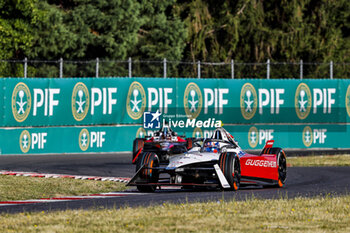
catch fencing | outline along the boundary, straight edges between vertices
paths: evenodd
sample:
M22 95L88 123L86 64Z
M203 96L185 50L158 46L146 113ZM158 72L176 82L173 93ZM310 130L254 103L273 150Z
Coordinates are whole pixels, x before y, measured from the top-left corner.
M350 63L328 62L306 62L302 60L293 62L276 62L268 60L265 62L252 62L250 63L232 60L221 62L212 62L194 61L190 62L180 61L173 61L165 59L156 61L154 60L139 60L130 58L127 60L105 60L97 58L92 60L87 60L83 61L58 59L59 60L30 60L26 58L23 60L0 60L0 77L55 77L59 78L72 77L161 77L165 78L169 77L186 78L212 78L235 79L251 78L258 79L337 79L350 78Z

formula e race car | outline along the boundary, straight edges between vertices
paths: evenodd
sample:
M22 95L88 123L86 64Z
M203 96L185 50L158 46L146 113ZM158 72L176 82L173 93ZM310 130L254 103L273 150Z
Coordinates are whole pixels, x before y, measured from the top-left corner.
M238 190L240 186L247 185L259 185L266 186L283 187L286 180L287 171L286 160L286 154L281 148L273 147L274 140L268 141L259 155L248 154L242 150L234 139L232 135L222 128L217 128L211 138L202 139L202 141L194 143L193 148L183 153L169 157L169 163L165 166L160 166L158 154L151 152L142 152L138 157L136 165L136 173L127 185L132 186L136 186L139 191L146 192L151 192L155 191L157 187L166 186L180 186L184 188L207 187L234 190Z
M153 137L140 138L136 138L133 143L132 163L135 164L141 154L146 153L152 152L158 156L159 162L164 163L169 162L169 156L186 152L187 150L192 148L193 142L193 138L187 138L179 136L165 123L162 128L158 131L154 133Z

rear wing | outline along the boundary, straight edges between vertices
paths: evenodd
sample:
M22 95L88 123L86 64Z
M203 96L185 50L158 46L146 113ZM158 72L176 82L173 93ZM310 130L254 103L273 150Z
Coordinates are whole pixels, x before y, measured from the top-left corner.
M274 140L268 140L265 145L261 152L261 154L269 154L271 150L272 146L273 148Z

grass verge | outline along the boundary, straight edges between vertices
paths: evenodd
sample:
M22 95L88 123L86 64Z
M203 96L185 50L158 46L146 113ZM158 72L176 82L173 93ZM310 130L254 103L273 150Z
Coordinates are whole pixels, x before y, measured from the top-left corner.
M291 165L292 166L304 167L319 166L350 166L350 155L330 155L328 156L307 156L291 157L287 157L287 163Z
M72 210L46 213L42 212L36 213L6 214L0 215L0 232L30 232L34 231L43 232L239 232L281 231L286 232L350 232L350 214L349 210L350 204L350 195L341 197L328 197L264 200L253 199L245 201L238 201L183 204L164 204L159 206L132 208L127 207L122 209Z
M84 195L88 194L106 192L117 191L121 191L125 189L125 184L117 182L107 181L79 180L64 178L58 178L56 179L52 178L48 179L31 177L1 176L0 176L0 201L15 200L20 200L44 198L57 197L61 196L74 195Z

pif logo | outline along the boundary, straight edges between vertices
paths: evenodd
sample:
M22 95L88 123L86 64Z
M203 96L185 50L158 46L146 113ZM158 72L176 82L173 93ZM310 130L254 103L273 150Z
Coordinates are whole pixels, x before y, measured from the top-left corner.
M23 130L21 134L19 140L20 148L23 153L27 153L29 151L31 143L31 137L30 133L26 130Z
M74 119L78 121L82 121L86 116L88 112L90 103L90 99L89 92L85 84L81 82L79 82L74 86L72 94L72 103L71 101L72 107L72 112Z
M274 130L272 129L259 129L259 131L256 127L252 126L248 132L248 142L251 148L255 148L258 145L264 145L268 140L272 140L274 137L273 132L274 134Z
M143 137L147 136L147 134L144 128L140 127L137 131L136 134L136 138L145 138Z
M251 127L248 133L248 141L251 148L255 148L257 146L258 142L258 131L256 127Z
M143 115L146 105L146 96L145 91L143 87L140 83L135 81L130 85L127 97L126 105L127 109L127 112L130 117L135 120L139 119Z
M306 126L303 131L302 136L303 142L306 147L310 147L313 144L325 144L326 142L327 134L327 129L311 129L311 127L307 126Z
M253 85L249 83L245 83L247 84L244 84L241 90L240 99L240 103L241 113L243 117L247 120L251 119L255 115L257 107L257 94L255 89Z
M306 118L309 114L311 109L312 101L311 92L309 88L305 83L301 83L297 88L295 95L295 108L297 116L302 120Z
M347 89L345 100L346 108L348 116L350 117L350 84Z
M192 134L192 137L197 138L203 138L203 133L201 129L197 127L198 128L195 128Z
M33 132L30 134L27 130L23 130L21 134L19 140L20 148L23 153L27 153L31 146L31 149L38 149L40 150L45 149L45 145L47 142L47 133L45 132Z
M82 151L86 151L88 149L90 141L89 131L87 129L83 129L80 131L79 138L79 146Z
M197 84L196 84L192 82L187 85L187 86L184 92L184 106L185 112L190 119L192 119L197 118L201 111L203 103L202 96L200 89Z
M90 131L90 133L87 129L83 129L80 131L79 138L79 144L80 148L82 151L86 151L89 147L92 148L103 148L103 144L106 140L106 132L104 131Z
M28 116L30 112L31 107L31 103L32 101L30 91L27 85L22 82L19 82L15 87L12 94L12 99L11 103L12 111L14 117L17 122L23 122Z
M302 136L303 142L306 147L310 147L312 144L313 140L313 136L312 129L308 126L306 126L303 131Z

